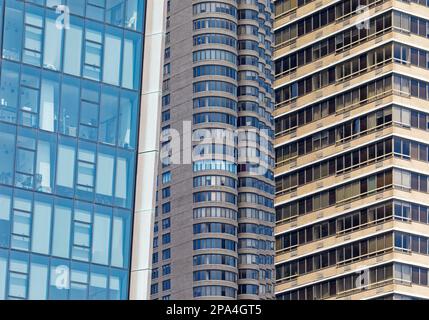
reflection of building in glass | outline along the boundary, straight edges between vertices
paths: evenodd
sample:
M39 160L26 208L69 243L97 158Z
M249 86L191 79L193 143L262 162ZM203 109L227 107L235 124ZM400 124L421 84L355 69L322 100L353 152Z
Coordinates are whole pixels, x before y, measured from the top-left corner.
M30 1L0 0L2 51L0 85L0 299L128 299L131 264L131 247L139 133L146 129L139 129L140 106L142 101L142 67L148 64L143 58L146 5L149 18L153 13L153 1L133 0L99 1L62 1L70 9L70 18L61 20L55 8L61 1L36 0ZM152 136L156 142L156 132Z

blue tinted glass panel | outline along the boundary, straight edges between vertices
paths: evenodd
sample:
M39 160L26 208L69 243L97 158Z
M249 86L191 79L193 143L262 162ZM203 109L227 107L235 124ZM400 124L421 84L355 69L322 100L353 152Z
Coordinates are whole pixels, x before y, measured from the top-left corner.
M19 65L14 64L9 62L3 61L2 66L1 78L0 97L0 120L8 122L15 123L17 118L18 101L19 85Z
M89 277L89 265L81 263L72 262L71 270L70 285L70 299L77 300L84 300L88 299Z
M47 16L45 22L45 29L44 52L44 57L43 66L48 69L58 71L61 69L62 63L62 56L61 51L64 34L64 29L58 28L56 27L58 15L50 11L47 11Z
M50 251L51 225L53 213L53 204L51 198L37 195L34 202L34 206L32 220L32 251L38 253L48 255Z
M136 147L137 125L138 95L134 93L127 91L122 91L121 95L119 115L118 116L118 133L117 137L118 141L118 145L123 148L129 149L133 149Z
M22 60L21 59L22 44L24 20L23 9L23 3L15 1L7 1L6 3L4 23L3 36L3 52L2 54L3 58L18 61Z
M13 185L13 179L14 165L15 153L16 131L15 127L0 124L0 159L1 157L0 166L0 183L9 185Z
M109 299L114 300L121 300L126 299L128 298L127 285L128 279L128 275L126 271L116 269L112 269L111 272L109 284Z
M8 256L7 251L3 250L0 250L0 297L1 301L6 299L6 294L7 272Z
M12 221L11 217L12 201L12 193L11 189L0 188L0 247L8 248L10 244L11 230L11 225Z
M108 27L105 31L104 46L103 69L103 82L114 85L120 85L120 73L122 41L122 30Z
M29 300L44 300L48 298L48 289L49 267L49 262L48 258L39 256L33 255L31 259L29 281Z
M141 35L135 33L129 32L125 32L124 35L123 55L122 74L122 86L129 89L137 89L140 85L139 80L140 82L141 57L140 53L142 46L142 42Z
M130 212L119 210L114 212L113 218L112 233L111 256L111 265L120 268L124 268L128 266L129 257L130 253L129 247L131 231L131 221Z
M74 78L70 77L64 77L63 80L61 90L61 102L59 124L60 128L59 129L60 133L70 136L75 137L77 136L78 128L78 116L80 100L80 84L78 80Z
M104 207L97 206L95 210L94 217L93 233L92 254L92 262L105 265L109 263L109 250L111 231L111 209Z
M70 257L71 228L72 218L72 205L71 201L63 200L57 200L55 204L54 211L53 225L52 238L52 255L59 257L66 258Z
M99 141L108 144L115 145L116 143L118 122L119 100L119 90L109 87L104 86L102 92L101 99L100 112Z
M60 102L60 79L58 74L51 72L43 72L42 77L40 95L39 127L41 129L47 131L53 132L57 131L58 113Z
M99 267L95 267L91 269L90 281L89 294L89 300L102 300L107 299L108 289L108 270L105 268Z
M65 73L77 76L81 76L82 60L82 47L84 30L83 29L83 21L80 19L75 17L71 17L70 22L70 28L65 30L64 49L64 66L63 68Z

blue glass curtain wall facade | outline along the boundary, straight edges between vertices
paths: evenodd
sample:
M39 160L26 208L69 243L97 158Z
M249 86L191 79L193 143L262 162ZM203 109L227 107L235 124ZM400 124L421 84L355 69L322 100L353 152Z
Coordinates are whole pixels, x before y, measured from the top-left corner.
M143 49L145 0L0 0L1 19L0 124L0 299L127 299L130 262L131 232L133 218L134 192Z

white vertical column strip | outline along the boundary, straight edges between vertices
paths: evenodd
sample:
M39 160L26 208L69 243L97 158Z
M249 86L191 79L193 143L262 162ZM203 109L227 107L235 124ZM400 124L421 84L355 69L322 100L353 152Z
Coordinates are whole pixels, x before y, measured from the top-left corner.
M158 169L159 151L160 119L161 115L162 76L165 36L165 24L166 0L146 0L147 5L146 12L146 24L144 40L144 52L140 116L139 141L138 154L134 220L133 229L131 273L129 299L134 300L148 300L150 296L150 291L152 260L152 242L155 208L156 182Z

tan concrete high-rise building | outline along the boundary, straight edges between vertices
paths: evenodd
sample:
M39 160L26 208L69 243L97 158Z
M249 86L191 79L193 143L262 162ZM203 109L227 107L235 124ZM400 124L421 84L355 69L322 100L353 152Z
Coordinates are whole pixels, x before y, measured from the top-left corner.
M428 194L429 154L429 1L355 0L276 0L275 5L275 90L276 102L274 114L276 125L276 235L276 298L285 300L344 299L429 299L428 275L429 267L429 198Z

